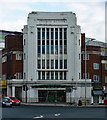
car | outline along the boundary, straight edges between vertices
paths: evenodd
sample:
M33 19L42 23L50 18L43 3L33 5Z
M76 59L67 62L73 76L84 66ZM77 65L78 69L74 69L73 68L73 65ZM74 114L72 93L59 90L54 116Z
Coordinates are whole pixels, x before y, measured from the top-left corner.
M12 103L9 98L1 98L0 102L2 105L2 107L12 107Z
M20 105L21 103L21 101L15 97L9 96L5 98L9 98L12 103L12 105Z

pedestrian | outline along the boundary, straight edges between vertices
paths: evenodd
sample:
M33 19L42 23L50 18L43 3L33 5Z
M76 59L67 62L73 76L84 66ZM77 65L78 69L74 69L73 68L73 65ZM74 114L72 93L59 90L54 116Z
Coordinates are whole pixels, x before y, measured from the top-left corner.
M78 106L82 106L82 98L80 96L80 99L78 101Z

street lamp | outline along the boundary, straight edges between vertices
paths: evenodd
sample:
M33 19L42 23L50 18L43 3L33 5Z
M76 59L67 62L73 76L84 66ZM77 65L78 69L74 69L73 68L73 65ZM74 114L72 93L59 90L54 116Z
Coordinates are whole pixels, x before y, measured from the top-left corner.
M96 40L92 38L91 38L87 41L85 41L85 107L86 105L86 100L87 98L86 93L87 83L86 85L87 80L86 82L87 76L87 64L86 66L87 62L86 64L87 60L87 55L86 44L90 41Z

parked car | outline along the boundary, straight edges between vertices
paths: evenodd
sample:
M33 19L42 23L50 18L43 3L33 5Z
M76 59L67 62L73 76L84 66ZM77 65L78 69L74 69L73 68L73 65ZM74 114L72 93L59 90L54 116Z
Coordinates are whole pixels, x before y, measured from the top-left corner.
M21 101L15 97L9 96L5 98L9 98L12 103L12 105L20 105L21 103Z
M12 103L9 98L1 98L0 102L2 105L2 107L12 107Z

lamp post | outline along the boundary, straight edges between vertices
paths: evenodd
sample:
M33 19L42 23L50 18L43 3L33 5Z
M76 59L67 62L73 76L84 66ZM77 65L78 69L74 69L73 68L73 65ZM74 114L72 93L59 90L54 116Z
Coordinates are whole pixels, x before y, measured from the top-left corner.
M85 41L85 105L86 107L87 96L86 92L87 92L86 88L87 90L87 80L86 82L87 76L87 56L86 43L88 43L90 41L96 40L92 38L87 41Z

